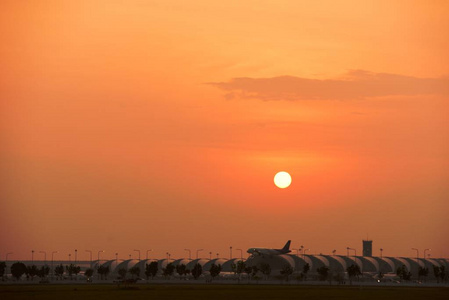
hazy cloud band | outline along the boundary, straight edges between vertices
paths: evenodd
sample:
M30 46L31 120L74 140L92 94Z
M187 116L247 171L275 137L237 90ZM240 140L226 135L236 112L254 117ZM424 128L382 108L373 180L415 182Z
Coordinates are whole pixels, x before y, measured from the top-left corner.
M268 78L250 78L246 77L234 78L227 82L208 83L228 92L226 96L228 98L240 97L245 98L255 98L263 100L311 100L318 99L343 100L360 99L372 97L399 96L434 95L449 95L449 77L431 78L422 78L385 73L376 73L360 70L352 70L340 78L334 79L313 79L290 76L283 76Z

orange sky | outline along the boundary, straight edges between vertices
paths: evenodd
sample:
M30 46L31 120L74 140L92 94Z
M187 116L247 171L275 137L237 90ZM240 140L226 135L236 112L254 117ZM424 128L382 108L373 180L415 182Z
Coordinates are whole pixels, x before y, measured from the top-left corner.
M187 255L183 248L198 249L228 257L229 246L245 249L252 246L280 247L290 238L293 248L303 245L313 253L345 253L348 245L361 253L361 240L367 237L374 240L374 255L383 247L385 256L414 256L413 248L431 248L433 257L449 257L449 123L449 39L449 6L447 1L206 1L6 1L0 1L0 124L1 128L0 201L0 258L12 251L11 259L31 259L30 251L58 251L61 260L78 248L80 260L89 258L86 250L105 250L104 258L126 257L136 249L154 249L152 256L163 257L168 250L174 258ZM273 176L281 169L290 173L294 183L284 191L273 186Z

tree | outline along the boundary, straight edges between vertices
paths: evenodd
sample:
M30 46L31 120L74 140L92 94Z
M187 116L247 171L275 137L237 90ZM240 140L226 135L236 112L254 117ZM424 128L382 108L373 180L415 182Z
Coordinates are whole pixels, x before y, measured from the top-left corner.
M217 265L213 263L211 266L209 271L212 278L213 279L219 275L222 269L222 266L219 264Z
M105 267L104 274L106 280L110 272L110 266L106 266L108 267Z
M308 273L310 269L310 266L307 262L303 267L303 269L301 273L297 276L295 278L299 281L303 281L307 280L307 273Z
M21 276L27 272L27 268L26 265L20 262L15 262L17 263L12 264L11 269L11 273L13 277L15 277L18 281L21 277Z
M243 273L246 267L246 265L244 261L241 260L236 263L238 264L233 263L231 266L232 271L236 274L238 275L238 279L240 282L240 277L242 272Z
M362 274L359 266L353 264L347 268L347 270L348 276L350 280L350 284L352 284L352 279L355 277L360 278L358 277Z
M257 277L257 273L259 272L259 268L257 266L253 266L252 268L252 272L251 276L254 280L255 277Z
M317 268L317 273L319 274L319 278L321 281L325 281L328 277L329 273L329 268L327 266L323 266L319 268Z
M269 264L265 263L261 263L260 266L260 270L264 276L266 280L267 278L268 280L270 273L271 275L271 266Z
M185 275L187 274L186 270L187 272L186 265L184 264L178 264L176 267L176 272L179 274L180 278Z
M73 264L71 264L67 266L66 267L67 274L71 277L69 278L72 279L72 275L76 275L75 276L79 273L81 268L79 267L81 266L77 266Z
M87 280L91 280L89 279L93 276L94 270L92 268L88 268L88 270L87 268L84 274L86 276Z
M126 278L127 270L124 268L120 268L118 271L118 275L119 273L120 278L124 280Z
M149 276L151 276L153 280L158 271L158 262L154 261L149 264L146 264L145 273L148 279Z
M97 265L96 269L99 279L103 279L104 269L102 265L97 266L99 265Z
M38 268L37 275L38 277L42 279L46 277L47 276L48 276L50 269L46 264L45 266L42 266L39 270Z
M402 267L399 267L396 272L396 273L400 278L402 280L410 280L411 278L411 272L409 272L405 266L406 265L402 265Z
M290 265L286 264L286 266L285 264L280 272L280 274L284 277L286 281L289 281L289 276L293 273L293 269Z
M448 278L448 274L446 273L445 266L440 266L440 278L442 282L446 281Z
M74 265L72 264L65 266L66 273L69 275L70 279L72 279L72 276L74 272L73 273L74 269L73 271Z
M424 268L420 266L418 272L418 279L419 281L421 277L427 277L429 272L428 268L424 267Z
M3 278L6 272L6 262L0 262L0 276Z
M140 275L140 268L137 266L132 266L134 267L130 268L128 272L130 273L133 279L134 279L134 276L139 277Z
M57 265L54 270L54 274L61 279L62 279L62 277L64 273L64 268L62 264L58 265Z
M250 280L250 275L252 272L252 267L248 266L247 265L244 269L244 271L247 275L248 281Z
M168 263L170 264L167 264L165 268L162 268L163 275L166 279L167 277L170 278L173 274L175 269L175 265L174 267L173 263Z
M303 267L302 276L303 274L303 278L306 282L307 278L307 273L309 272L310 268L310 267L309 263L306 263Z
M37 274L38 273L38 269L37 266L33 265L29 266L27 266L26 269L26 273L25 273L27 277L28 280L28 277L31 278L32 281Z
M79 266L74 266L73 271L73 272L75 276L75 279L80 272L81 270L81 267Z
M338 282L338 284L343 284L344 282L344 274L341 272L337 272L334 276L334 280Z
M437 280L438 284L439 282L440 276L440 272L441 272L439 267L434 265L433 267L434 275Z
M110 272L110 268L111 267L107 266L108 267L104 266L101 265L97 267L97 272L100 276L100 279L107 279L107 277Z
M191 272L191 273L193 276L196 281L202 274L202 266L198 263L197 262Z

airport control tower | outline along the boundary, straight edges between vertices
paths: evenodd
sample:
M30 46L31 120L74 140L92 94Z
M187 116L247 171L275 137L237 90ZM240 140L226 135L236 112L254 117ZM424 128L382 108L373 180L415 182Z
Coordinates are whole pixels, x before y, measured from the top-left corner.
M363 256L370 257L372 257L372 240L363 240Z

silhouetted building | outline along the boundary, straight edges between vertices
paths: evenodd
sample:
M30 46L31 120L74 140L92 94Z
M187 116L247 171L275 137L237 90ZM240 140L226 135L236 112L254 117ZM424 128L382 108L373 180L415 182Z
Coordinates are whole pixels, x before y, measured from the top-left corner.
M363 240L363 256L368 257L372 257L372 240Z
M348 266L357 265L363 272L364 281L378 282L379 278L379 272L386 275L383 280L389 282L396 277L398 268L406 268L407 272L411 272L413 280L418 280L419 271L424 267L430 269L437 267L449 270L449 258L431 258L419 259L407 257L370 257L368 256L372 246L372 241L363 241L364 256L337 255L333 253L329 255L324 254L320 255L306 254L302 253L273 255L267 255L255 253L246 259L240 258L233 258L229 259L221 258L204 258L192 259L188 258L170 259L133 259L119 260L115 259L109 260L81 261L77 261L77 265L84 271L95 266L100 266L107 267L110 271L110 276L115 277L119 276L119 271L125 269L130 269L137 266L141 271L139 276L143 276L143 272L148 264L155 261L158 266L157 276L160 278L165 278L162 270L170 263L176 266L185 265L187 270L191 270L198 264L202 266L203 272L209 272L212 265L222 265L222 270L220 276L225 279L229 275L235 274L235 266L240 261L245 261L245 265L251 267L265 264L269 266L272 274L278 273L289 266L298 274L304 270L304 266L308 265L309 274L311 279L318 277L318 269L325 267L335 272L343 274L347 271ZM49 264L47 260L35 261L24 261L25 265L35 265L39 267ZM54 261L54 266L61 264L66 265L72 263L68 261ZM437 281L434 272L429 272L427 279ZM7 261L7 270L9 271L13 261ZM49 280L55 280L55 276L50 276ZM8 277L12 278L11 272L7 272Z

